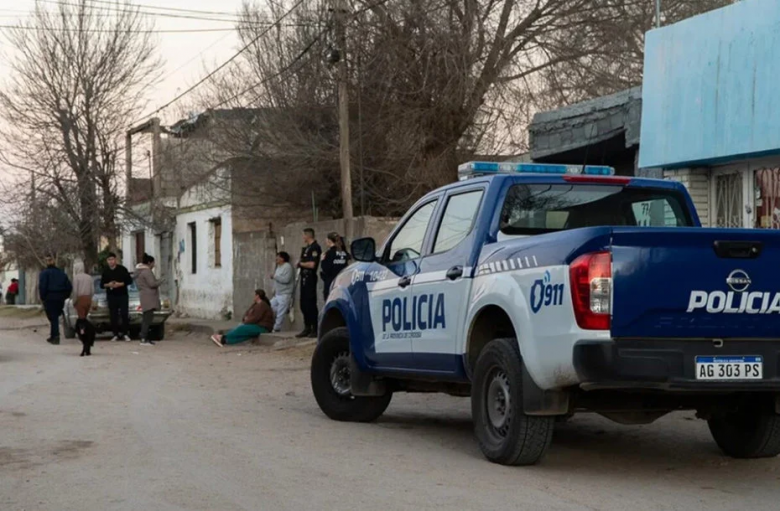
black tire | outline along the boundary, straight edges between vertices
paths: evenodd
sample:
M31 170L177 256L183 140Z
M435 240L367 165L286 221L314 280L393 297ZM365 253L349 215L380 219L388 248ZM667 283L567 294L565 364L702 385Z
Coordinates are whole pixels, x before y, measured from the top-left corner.
M164 323L159 325L150 326L148 335L149 339L155 341L160 341L164 340L165 334L165 327Z
M708 421L709 428L716 443L725 454L731 457L748 459L774 457L780 454L780 415L775 413L774 404L772 398L742 405L738 410L714 415Z
M74 328L70 327L65 319L64 314L61 318L61 330L63 335L65 339L72 339L76 338L76 333Z
M545 454L551 443L555 418L544 416L530 416L523 413L522 383L523 379L522 363L516 339L512 338L492 340L483 350L479 357L475 368L471 399L475 433L481 449L486 458L495 463L506 465L531 465L537 463Z
M382 415L391 401L392 393L388 391L384 396L356 397L349 392L349 362L350 354L348 328L337 328L324 335L315 350L313 355L311 368L311 384L316 401L323 412L330 418L337 421L366 422L374 421ZM335 373L332 378L332 369Z

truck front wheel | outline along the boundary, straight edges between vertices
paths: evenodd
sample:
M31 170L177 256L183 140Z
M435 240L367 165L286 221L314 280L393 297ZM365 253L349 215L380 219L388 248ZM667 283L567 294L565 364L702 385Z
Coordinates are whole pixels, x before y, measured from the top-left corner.
M523 413L522 382L522 363L516 339L512 338L492 340L480 354L475 368L471 399L475 433L483 453L490 461L505 465L531 465L537 463L546 452L551 442L555 417L530 416Z
M311 369L311 385L316 400L322 411L330 418L337 421L368 422L374 421L382 415L388 406L392 397L392 393L388 391L385 395L366 397L362 396L358 397L352 395L350 389L350 357L349 334L347 328L335 328L323 336L313 355Z
M775 413L773 400L767 399L745 404L734 410L715 414L708 421L709 428L716 443L726 455L736 458L759 458L774 457L780 454L780 415Z

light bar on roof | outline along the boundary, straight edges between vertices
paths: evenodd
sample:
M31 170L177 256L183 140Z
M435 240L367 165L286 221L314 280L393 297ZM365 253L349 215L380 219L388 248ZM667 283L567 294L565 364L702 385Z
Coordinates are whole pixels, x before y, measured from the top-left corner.
M503 173L517 173L530 174L587 175L610 176L615 174L614 168L606 166L557 164L537 163L486 162L469 162L463 164L458 167L458 171L459 179L465 179L476 176Z

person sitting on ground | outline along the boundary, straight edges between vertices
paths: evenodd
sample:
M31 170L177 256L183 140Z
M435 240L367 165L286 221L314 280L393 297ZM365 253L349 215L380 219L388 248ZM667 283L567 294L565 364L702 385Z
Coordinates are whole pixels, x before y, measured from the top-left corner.
M223 335L216 334L211 336L211 340L216 344L221 347L227 344L229 345L241 343L258 337L262 334L270 332L274 326L274 314L265 291L261 289L255 290L254 302L244 315L241 325L229 331Z

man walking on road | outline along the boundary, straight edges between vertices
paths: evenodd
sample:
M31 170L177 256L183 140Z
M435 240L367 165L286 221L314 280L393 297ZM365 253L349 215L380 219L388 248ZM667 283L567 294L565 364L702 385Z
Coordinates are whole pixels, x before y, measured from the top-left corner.
M39 294L50 323L50 337L46 340L51 344L56 345L60 344L59 319L63 312L65 302L72 292L72 285L66 274L60 269L56 267L54 256L49 255L45 257L46 268L40 273L39 280Z
M284 323L284 318L290 306L295 285L294 272L292 265L290 263L290 255L286 252L282 251L277 254L276 261L277 266L275 271L271 276L274 282L274 295L270 302L271 307L275 315L274 332L280 332Z
M308 228L303 230L303 240L305 245L302 250L299 262L301 284L300 291L300 305L301 311L304 317L305 327L303 331L295 337L301 338L306 337L317 337L317 324L318 318L317 295L317 272L320 260L321 253L321 249L315 238L315 233L313 229Z
M129 332L129 306L128 287L132 284L133 280L128 271L125 267L117 263L116 255L113 253L109 253L107 259L108 268L103 273L101 279L101 287L106 288L107 299L111 323L114 337L112 341L124 340L125 341L130 341Z

